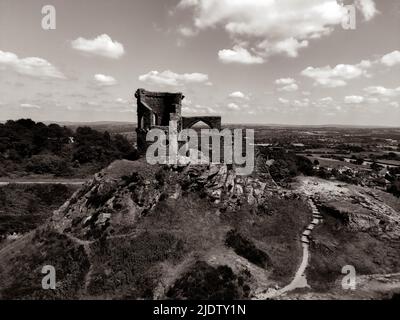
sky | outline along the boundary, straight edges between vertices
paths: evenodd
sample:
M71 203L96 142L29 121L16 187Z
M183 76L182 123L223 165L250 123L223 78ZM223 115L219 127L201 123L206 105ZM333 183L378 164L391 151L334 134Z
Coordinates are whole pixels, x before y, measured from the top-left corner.
M103 121L136 121L136 101L133 95L138 88L157 91L184 92L183 115L221 115L224 123L311 125L324 125L328 124L394 126L400 126L400 0L152 0L0 0L0 120L30 118L36 121L69 121L80 122ZM343 21L347 21L353 7L355 11L355 29L344 28ZM50 4L55 10L55 20L50 18L47 8Z

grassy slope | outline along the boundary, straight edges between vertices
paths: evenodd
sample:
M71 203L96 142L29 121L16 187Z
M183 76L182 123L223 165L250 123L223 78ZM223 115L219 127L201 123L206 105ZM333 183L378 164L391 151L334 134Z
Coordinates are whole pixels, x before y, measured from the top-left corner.
M53 211L61 206L72 194L78 188L77 186L55 185L11 185L0 187L0 239L8 234L17 233L24 233L34 229L42 224L51 216Z
M315 244L311 246L311 259L307 274L308 281L311 286L318 291L325 291L333 289L340 289L340 282L335 282L344 276L341 272L342 267L346 265L353 265L358 275L365 275L399 273L400 269L400 240L389 240L383 236L374 232L374 229L359 231L350 230L346 224L346 222L326 214L324 223L316 228L313 233ZM387 205L399 212L400 204L399 199L389 194L380 191L376 191Z
M179 199L166 198L137 220L129 233L122 236L119 232L88 241L78 240L68 233L59 234L49 227L45 227L33 233L34 241L27 240L16 250L9 248L7 252L0 253L0 280L9 279L1 292L3 297L18 298L39 296L43 294L38 286L38 269L41 264L49 261L59 266L63 264L70 273L61 272L57 277L62 285L63 291L54 293L53 298L77 297L106 298L135 298L164 297L170 288L177 289L169 292L171 296L181 298L190 298L189 294L178 290L190 279L187 275L196 270L196 266L201 266L200 270L205 270L195 277L203 289L196 293L196 297L208 298L213 291L213 279L220 274L229 281L229 295L244 298L249 295L249 291L267 287L277 282L281 285L289 283L302 256L298 238L305 225L309 223L310 215L309 209L301 199L282 199L272 196L267 202L267 207L259 208L244 206L238 212L221 212L219 207L195 192L184 193ZM236 254L234 250L226 246L226 234L233 228L256 247L267 255L269 262L265 268L250 263L247 259ZM151 180L155 173L147 171L149 167L138 162L120 162L111 166L104 172L107 176L118 179L122 176L135 170L143 174ZM20 270L20 277L25 283L23 292L16 289L22 283L12 275L14 269ZM174 183L173 178L167 176L165 180L165 188Z

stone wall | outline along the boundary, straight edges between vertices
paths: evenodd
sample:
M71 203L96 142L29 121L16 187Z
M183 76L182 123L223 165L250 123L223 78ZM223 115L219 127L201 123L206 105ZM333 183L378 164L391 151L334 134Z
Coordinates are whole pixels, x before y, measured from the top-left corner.
M184 97L182 93L169 93L153 92L147 91L143 89L138 89L135 95L137 99L138 111L138 121L139 127L144 128L148 128L152 126L152 125L167 126L169 122L171 113L176 114L181 114L181 104Z

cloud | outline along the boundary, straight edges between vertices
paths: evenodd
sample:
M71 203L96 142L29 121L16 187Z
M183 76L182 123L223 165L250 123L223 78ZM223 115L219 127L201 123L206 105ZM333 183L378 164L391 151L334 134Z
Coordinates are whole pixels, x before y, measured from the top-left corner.
M359 96L346 96L344 100L345 103L348 104L358 104L363 103L365 99L363 98L365 97Z
M284 86L277 89L277 90L281 92L283 91L286 92L293 92L298 90L299 88L300 87L296 84L296 80L295 80L291 78L280 78L282 79L277 79L275 82L275 84L279 85L283 85Z
M81 37L71 42L72 48L78 51L91 55L95 55L109 58L114 59L118 59L122 57L125 53L124 46L120 43L112 40L111 37L106 34L103 34L93 39L86 39Z
M183 26L178 29L178 33L183 36L188 38L193 37L199 33L195 30L192 30L194 29L187 27Z
M20 105L21 108L30 109L41 109L42 107L40 106L27 103L24 103Z
M296 82L293 78L280 78L282 79L277 79L275 82L275 84L280 85L288 85L292 84Z
M320 99L320 102L324 104L328 104L333 102L333 98L331 97L327 97Z
M281 88L278 88L278 91L293 92L298 90L299 88L300 87L296 84L295 83L288 85Z
M105 75L101 74L96 74L94 77L95 83L99 86L113 86L117 84L117 83L116 79L110 76Z
M249 100L249 97L243 93L239 91L235 91L237 92L232 92L229 96L229 97L237 99Z
M190 107L188 106L184 106L183 109L185 112L193 114L203 114L203 115L208 113L211 114L216 114L217 112L214 108L197 104L195 105Z
M221 50L218 52L218 56L220 60L224 63L234 63L251 65L252 64L262 64L264 61L264 59L260 57L253 55L246 49L238 45L236 45L231 49L227 49Z
M182 8L180 9L191 7L198 5L199 0L181 0L178 5L178 8Z
M128 104L129 102L130 101L120 98L118 98L114 101L120 104Z
M341 87L347 85L347 81L358 78L364 76L369 77L367 70L371 67L372 63L368 60L364 60L358 64L354 65L346 64L338 64L333 68L329 65L324 67L318 68L312 67L308 67L301 72L301 75L310 78L314 80L314 85L329 88Z
M295 107L308 107L310 103L310 100L306 98L302 100L295 100L292 102L292 106Z
M228 107L229 110L237 111L241 109L240 108L237 104L233 103L229 103L227 107Z
M395 65L400 64L400 51L394 51L390 53L385 55L381 58L381 63L389 67L391 67Z
M366 21L369 21L376 16L377 13L378 15L378 11L376 8L375 2L372 0L356 0L356 4L357 8L361 11Z
M269 56L270 55L284 53L289 57L294 58L298 57L298 51L302 48L308 47L309 43L307 40L299 41L293 38L289 38L275 43L272 43L266 40L259 44L258 43L258 48L263 49L265 55Z
M296 100L291 101L287 99L283 98L278 98L278 101L282 104L287 105L285 106L290 106L294 108L301 108L308 107L310 104L310 100L307 98L305 98L301 100L296 99Z
M156 71L152 71L146 74L139 76L139 79L141 82L145 82L149 84L161 86L182 86L188 84L209 84L209 79L208 75L200 73L190 73L178 74L169 70L166 71L160 72Z
M395 97L400 95L400 87L394 89L386 88L382 86L371 86L363 89L367 93L371 95L385 97Z
M282 98L278 98L278 101L282 104L288 104L290 101L286 99Z
M366 103L371 104L375 104L380 102L380 101L379 99L374 97L369 97L371 98L366 98L365 101Z
M46 79L65 79L66 77L59 70L46 60L41 58L35 57L19 58L16 54L9 52L4 52L0 50L0 68L8 68L22 75L26 75L39 78Z
M182 102L182 105L186 107L188 107L192 105L192 101L191 99L186 97Z
M178 5L178 9L189 10L193 13L193 27L200 31L219 27L223 28L235 44L242 43L247 43L232 50L220 50L220 57L232 56L234 61L238 61L237 56L243 56L252 57L249 61L262 64L270 55L282 54L292 57L297 57L301 49L307 47L311 40L320 38L331 34L335 27L340 26L347 13L347 9L334 0L310 0L304 1L282 0L277 1L267 0L181 0ZM377 13L374 0L357 0L357 6L362 12L366 20L371 20ZM248 51L253 47L252 54Z
M399 102L392 102L389 104L391 107L398 108L400 107L400 106Z

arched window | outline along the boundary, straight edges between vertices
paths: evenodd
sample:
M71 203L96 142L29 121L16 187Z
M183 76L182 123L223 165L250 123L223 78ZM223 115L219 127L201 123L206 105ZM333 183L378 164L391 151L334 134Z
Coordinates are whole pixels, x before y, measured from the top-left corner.
M204 121L199 119L189 126L189 128L196 129L194 130L199 129L212 129L212 126L208 123L204 122Z

